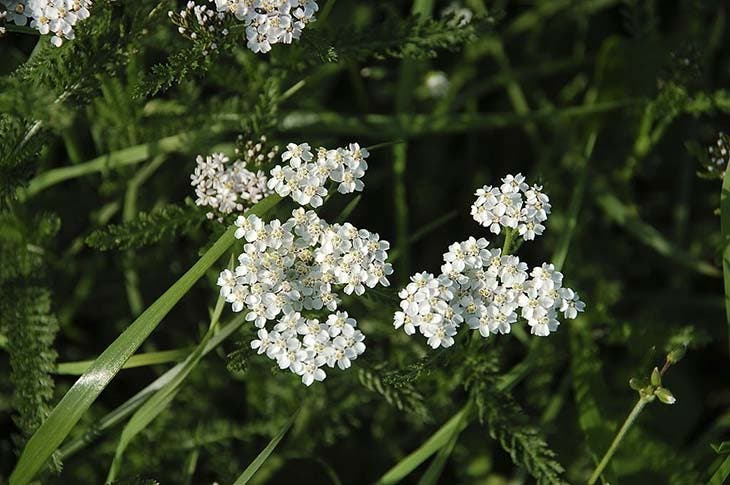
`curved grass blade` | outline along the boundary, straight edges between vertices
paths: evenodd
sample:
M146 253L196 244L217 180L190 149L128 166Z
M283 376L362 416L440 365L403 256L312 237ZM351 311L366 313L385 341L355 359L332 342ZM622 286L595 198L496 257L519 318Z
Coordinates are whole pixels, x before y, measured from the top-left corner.
M408 475L431 456L446 445L448 444L455 431L461 427L467 419L467 415L471 412L471 407L468 403L464 408L456 414L425 442L416 450L407 456L384 474L377 483L380 485L388 485L397 483Z
M131 324L96 360L64 396L45 421L28 441L15 468L10 477L10 485L24 485L30 482L70 432L85 412L128 360L174 306L204 274L230 247L234 241L234 228L229 228L191 268ZM279 202L280 197L274 195L266 198L246 212L260 214Z
M704 261L699 260L692 255L677 247L669 241L657 230L652 226L643 221L628 208L625 204L612 194L606 193L597 197L597 202L607 216L616 223L623 227L640 241L653 249L659 254L672 260L681 265L693 270L698 273L714 277L718 277L722 274L716 267Z
M448 442L438 453L429 467L419 481L419 485L437 485L440 477L461 433L467 424L465 415L462 415L462 419L460 425L454 429Z
M234 485L246 485L254 475L262 466L291 427L299 413L301 409L300 408L291 416L277 434L242 473L234 483Z

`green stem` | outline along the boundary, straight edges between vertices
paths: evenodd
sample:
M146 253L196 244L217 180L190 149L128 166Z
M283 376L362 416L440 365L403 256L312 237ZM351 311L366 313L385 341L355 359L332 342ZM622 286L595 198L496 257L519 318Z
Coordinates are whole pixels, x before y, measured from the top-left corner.
M137 214L137 201L139 189L150 176L163 164L166 159L165 155L159 155L146 165L132 178L128 184L124 199L123 210L123 222L130 222ZM133 250L126 252L123 260L125 285L129 305L132 316L136 317L141 313L144 308L143 300L139 286L139 279L138 274L134 266L135 254Z
M408 208L406 192L405 175L407 167L407 144L398 144L393 147L394 160L393 164L394 180L394 196L396 227L396 249L400 257L398 264L398 272L402 275L407 275L410 267L410 263L408 227Z
M504 232L504 241L502 249L502 255L506 255L510 254L510 250L512 249L512 243L514 239L515 230L511 228L506 228Z
M328 0L327 4L324 7L320 15L317 16L317 22L323 24L330 14L336 2L336 0Z
M728 341L730 345L730 169L726 169L723 179L720 200L721 224L721 237L723 250L722 253L722 267L724 283L724 287L726 322L728 330Z
M607 451L590 477L587 483L589 485L594 485L597 481L608 464L614 453L637 418L645 406L649 402L643 398L640 398L624 422Z

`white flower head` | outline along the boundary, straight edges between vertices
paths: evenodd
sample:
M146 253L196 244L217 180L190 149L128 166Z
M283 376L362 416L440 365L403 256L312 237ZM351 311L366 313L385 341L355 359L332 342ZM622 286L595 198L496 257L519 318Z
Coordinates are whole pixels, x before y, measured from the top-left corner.
M231 304L234 311L245 312L245 319L260 329L251 344L252 348L276 362L281 369L287 369L300 376L306 386L326 378L324 366L346 369L365 351L365 336L358 328L357 321L346 312L338 310L337 292L359 295L378 285L387 286L392 267L387 262L388 242L380 240L377 234L346 224L329 224L312 211L300 208L293 211L291 218L284 222L276 220L266 223L257 215L239 216L235 222L235 238L245 242L243 253L238 256L238 265L232 270L223 270L218 278L221 294ZM325 318L309 318L309 312L329 312ZM444 334L443 341L447 343L449 335Z

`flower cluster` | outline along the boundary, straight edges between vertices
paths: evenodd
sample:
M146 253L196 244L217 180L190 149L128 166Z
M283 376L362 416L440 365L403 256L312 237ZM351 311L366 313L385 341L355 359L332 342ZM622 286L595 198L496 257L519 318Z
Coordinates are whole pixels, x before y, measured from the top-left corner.
M409 336L419 331L433 348L452 346L458 329L463 322L486 338L492 334L507 334L520 317L527 321L532 335L545 336L557 330L560 324L559 317L574 319L586 307L574 290L563 286L563 275L548 263L531 269L515 255L503 254L501 249L489 249L487 239L471 237L465 241L453 243L443 255L444 263L438 276L425 272L411 276L411 282L399 292L401 310L394 314L394 327L403 329ZM500 214L500 219L494 223L515 229L539 218L533 212L544 211L539 217L543 222L549 209L547 198L535 187L529 190L522 175L506 176L500 189L483 188L476 193L479 198L472 208L473 215L476 207L479 217L484 215L479 209L486 207L489 215ZM507 224L501 217L511 217ZM522 194L526 195L527 201L522 201Z
M314 0L215 0L217 11L221 13L229 13L244 22L247 42L247 47L255 53L265 53L271 50L271 45L279 43L290 44L295 39L299 39L305 26L315 20L314 14L318 11L318 3Z
M230 159L222 153L215 153L204 158L200 155L196 159L197 165L191 177L191 184L195 189L197 206L209 207L219 214L224 215L243 210L245 206L253 205L268 195L270 191L267 187L267 178L262 170L252 171L246 167L274 158L278 152L277 146L265 155L262 151L265 138L262 138L261 142L256 144L249 143L242 153L243 157L232 164L228 165ZM216 215L212 211L207 213L207 217L211 219Z
M499 234L503 228L516 229L523 240L533 240L537 236L542 234L545 228L543 224L547 219L551 208L548 196L541 191L543 187L536 185L530 186L524 182L525 178L519 173L515 175L508 175L502 179L502 183L499 187L485 186L476 191L477 199L471 207L471 213L474 219L481 225L489 228L492 233Z
M711 145L708 149L708 156L709 160L706 166L707 174L717 176L723 178L727 167L730 162L730 137L722 133L720 133L714 145Z
M62 45L64 39L71 40L75 37L74 28L78 22L88 18L90 14L89 10L92 5L92 0L0 0L0 5L7 9L6 20L23 27L30 21L30 27L36 29L43 35L52 34L51 43L58 47Z
M271 170L268 187L283 197L288 196L301 205L309 205L315 208L321 206L329 191L325 186L329 180L339 183L337 191L344 194L363 190L364 184L361 179L368 167L366 159L369 155L367 149L361 147L356 143L349 144L348 148L327 149L318 147L315 157L308 143L299 144L289 143L281 159L289 164L284 166L278 165Z
M238 216L235 237L245 240L244 251L238 258L238 266L233 270L223 270L218 280L222 295L235 312L246 311L246 319L259 327L258 338L251 343L252 348L276 361L281 369L287 369L301 376L303 384L309 385L326 377L324 366L345 369L365 350L364 335L358 330L356 321L345 312L337 311L340 300L336 293L340 289L347 294L362 295L366 289L381 285L386 286L393 267L386 262L389 242L380 240L378 235L348 224L328 224L313 212L300 208L293 211L291 218L283 223L277 220L266 223L255 215ZM329 313L323 320L303 316L307 312L314 314ZM270 320L278 321L271 329L265 328Z
M188 1L184 9L178 12L168 11L168 15L174 24L178 26L178 32L185 37L200 43L204 48L203 52L205 55L209 51L216 51L218 47L216 40L216 35L228 36L229 32L225 25L225 14L219 12L211 6L198 4L194 1Z

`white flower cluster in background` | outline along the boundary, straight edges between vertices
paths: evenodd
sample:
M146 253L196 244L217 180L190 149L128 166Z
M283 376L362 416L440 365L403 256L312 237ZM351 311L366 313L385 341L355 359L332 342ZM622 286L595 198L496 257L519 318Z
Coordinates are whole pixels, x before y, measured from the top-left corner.
M182 35L194 41L201 42L204 46L204 54L218 49L215 36L218 34L226 36L230 33L225 26L225 14L216 10L212 4L213 0L209 0L209 4L198 4L194 1L188 1L184 9L178 12L168 11L168 15L174 24L178 26L178 32Z
M532 335L546 336L558 329L560 318L573 319L586 308L575 291L563 286L563 274L547 263L531 269L515 255L503 254L501 249L489 249L487 239L471 237L463 242L452 243L444 255L439 276L424 272L412 276L409 284L399 292L401 310L394 314L394 328L403 328L408 336L418 332L428 339L428 344L433 348L452 346L458 329L463 323L483 336L509 333L520 317L528 323ZM499 212L503 216L510 212L503 207L509 207L516 214L522 213L527 205L531 206L530 211L537 210L536 203L528 201L533 197L544 209L548 199L535 188L528 189L522 175L506 176L496 195L491 188L486 187L477 192L478 202L473 208L488 205L490 213ZM513 230L527 222L518 218L517 223L503 224ZM486 194L493 194L497 201L486 204ZM526 203L519 199L529 192ZM504 204L502 209L493 208L500 203ZM503 203L503 198L509 200L508 204Z
M321 206L328 193L326 185L330 180L339 184L337 189L339 193L346 194L363 190L364 184L361 179L368 167L366 160L370 154L366 149L361 147L356 143L349 144L348 148L327 149L318 147L315 157L308 143L299 144L289 143L281 159L289 164L283 166L278 165L271 170L268 187L283 197L289 196L300 205L309 205L315 208Z
M30 27L38 30L41 35L52 35L51 42L54 46L58 47L62 45L64 39L71 40L75 37L74 28L78 22L89 18L92 0L0 0L0 5L6 8L6 15L5 20L24 27L30 21Z
M230 158L221 153L215 153L206 157L198 156L196 160L197 165L191 177L191 185L195 187L196 205L213 209L206 216L211 220L216 214L223 215L242 211L245 207L253 205L271 193L267 186L267 178L263 170L252 171L246 168L252 164L260 164L274 158L278 152L278 146L274 148L266 154L262 153L263 144L266 140L262 137L261 141L255 145L250 142L243 148L242 158L229 165Z
M551 207L548 196L541 191L543 187L536 185L530 186L524 182L525 178L519 173L515 175L508 175L502 179L502 183L499 187L485 186L475 192L477 199L471 207L471 213L474 219L481 225L489 228L492 233L499 235L503 228L516 229L525 241L534 240L536 236L541 235L545 228L543 223L547 220Z
M318 10L318 3L314 0L214 0L217 12L231 14L244 23L247 42L247 47L255 53L265 53L271 51L271 46L278 43L291 44L293 40L300 38L302 32L307 25L316 20L314 15Z
M245 240L244 252L238 257L238 265L233 271L223 270L218 280L222 295L235 312L246 311L246 319L259 327L258 338L251 343L252 348L276 361L281 369L288 369L301 377L304 384L309 385L326 377L325 367L345 369L365 350L364 335L358 330L356 321L345 312L337 311L340 300L336 292L361 295L369 288L389 284L387 277L393 270L387 259L389 242L380 240L378 235L348 224L328 224L314 212L300 208L293 211L291 218L283 223L277 220L266 223L256 215L240 216L236 221L236 238ZM304 316L305 312L330 314L321 320ZM277 321L273 328L267 328L268 321Z
M727 167L730 162L730 137L722 133L720 133L714 145L711 145L708 149L708 154L709 162L706 167L707 171L710 175L716 175L723 178Z

